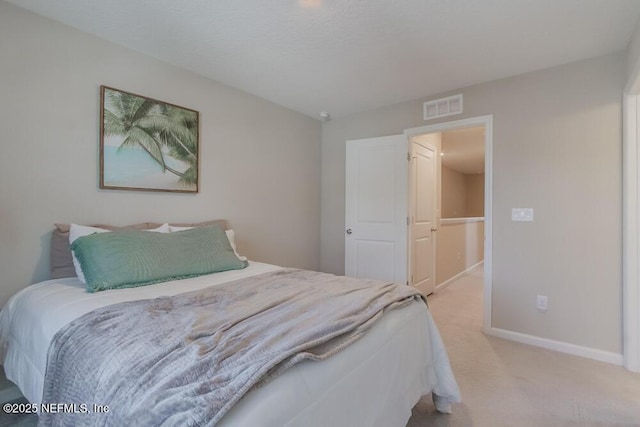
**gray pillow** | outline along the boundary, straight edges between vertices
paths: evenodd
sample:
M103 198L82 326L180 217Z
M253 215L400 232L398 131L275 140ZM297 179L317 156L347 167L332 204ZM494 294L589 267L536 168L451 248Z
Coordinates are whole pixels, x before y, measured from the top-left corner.
M224 230L227 230L228 228L226 220L222 219L217 220L212 220L203 222L195 223L169 223L170 226L183 227L205 227L213 225L217 225Z

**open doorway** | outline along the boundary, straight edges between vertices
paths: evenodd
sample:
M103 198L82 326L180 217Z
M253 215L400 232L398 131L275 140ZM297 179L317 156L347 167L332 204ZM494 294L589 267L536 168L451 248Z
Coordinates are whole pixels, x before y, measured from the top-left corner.
M491 333L492 239L492 115L487 115L404 130L404 134L346 141L345 179L345 274L349 276L405 283L418 287L425 294L432 292L431 287L435 287L436 270L434 253L436 249L438 228L441 224L441 208L428 193L439 194L434 183L440 172L441 134L445 132L476 127L484 127L484 244L482 320L484 333ZM432 177L432 190L425 193L414 191L415 178L419 176Z
M484 199L485 169L484 146L485 130L482 126L445 131L441 133L440 174L439 198L441 215L436 244L436 289L440 289L482 265L484 259Z
M419 159L415 147L426 147L436 151L436 159L433 176L435 180L436 195L433 204L434 217L431 226L430 242L421 234L416 226L411 226L408 246L411 278L410 282L426 293L435 292L466 276L474 276L482 287L483 303L483 328L486 333L491 329L491 220L492 180L492 115L448 122L406 130L413 158ZM410 213L412 225L420 222L412 218L426 217L418 211L420 206L429 206L428 202L420 201L420 197L430 193L430 183L423 184L427 190L420 189L418 166L414 161L410 175ZM431 287L425 287L421 282L420 268L425 272L423 254L427 245L432 248L433 268L430 273L433 280Z

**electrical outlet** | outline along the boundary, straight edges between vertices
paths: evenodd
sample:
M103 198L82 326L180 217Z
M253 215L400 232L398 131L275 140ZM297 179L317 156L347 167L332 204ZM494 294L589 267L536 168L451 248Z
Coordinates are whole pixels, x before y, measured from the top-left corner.
M542 312L547 311L548 307L548 297L543 295L537 295L537 299L536 304L537 309Z

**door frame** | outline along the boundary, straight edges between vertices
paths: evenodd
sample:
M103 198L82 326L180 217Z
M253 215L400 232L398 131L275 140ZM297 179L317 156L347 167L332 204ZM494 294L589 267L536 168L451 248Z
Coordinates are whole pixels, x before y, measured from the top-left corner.
M623 363L625 368L634 372L640 372L640 272L639 268L640 256L640 149L640 60L635 65L623 93L623 222L622 234L623 242L623 296L622 300L623 322Z
M484 262L484 284L483 291L484 295L483 314L483 330L485 334L489 334L491 330L492 326L491 316L492 312L492 205L493 160L492 156L493 150L493 114L469 118L444 122L404 130L407 140L407 147L410 153L412 137L423 134L435 133L472 127L484 126L485 130L485 196L484 194L485 221ZM409 263L412 255L409 251L407 259Z

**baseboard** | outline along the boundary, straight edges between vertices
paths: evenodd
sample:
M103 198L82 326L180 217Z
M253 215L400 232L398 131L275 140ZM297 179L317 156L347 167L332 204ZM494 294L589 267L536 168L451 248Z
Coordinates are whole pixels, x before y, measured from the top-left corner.
M595 360L621 366L624 364L623 355L596 349L548 339L522 333L496 328L491 328L488 333L489 335L534 346Z
M466 269L452 277L448 279L440 284L436 285L435 290L437 291L442 289L449 285L461 277L467 274L472 270L481 265L485 262L482 259L481 261Z

